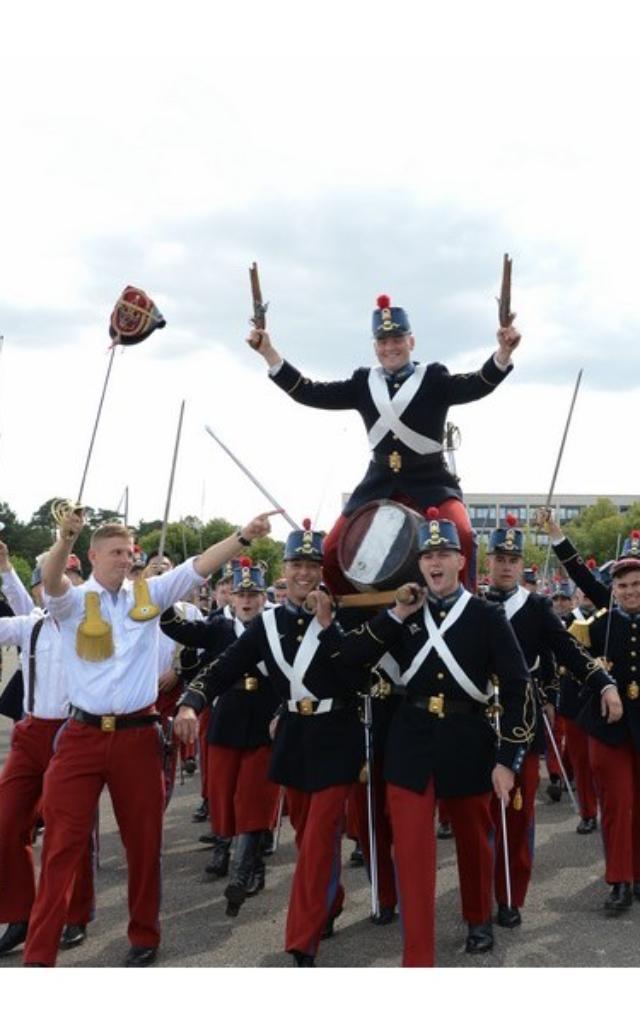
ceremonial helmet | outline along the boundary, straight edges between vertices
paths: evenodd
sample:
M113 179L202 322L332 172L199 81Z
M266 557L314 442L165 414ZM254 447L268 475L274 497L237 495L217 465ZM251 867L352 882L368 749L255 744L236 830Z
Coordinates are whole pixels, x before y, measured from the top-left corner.
M372 320L372 330L373 336L377 341L388 337L401 336L411 333L411 329L408 317L404 309L391 306L391 301L388 295L380 295L377 300L377 308L373 311Z
M315 531L311 529L311 519L303 519L303 529L293 531L288 535L283 556L283 561L308 560L320 563L323 561L323 555L322 546L325 534L321 531Z
M418 544L420 554L434 550L455 550L461 553L461 545L455 522L440 517L438 507L432 506L427 509L426 521L418 527Z
M522 575L523 582L530 585L537 585L538 581L538 565L533 564L529 567L524 568Z
M240 566L240 558L234 558L229 560L222 566L221 573L216 583L228 582L233 580L234 576L234 571Z
M110 318L109 333L114 344L131 345L136 344L146 339L154 330L164 328L167 324L153 301L143 290L134 286L128 285L123 291L116 303Z
M266 588L266 584L263 571L262 566L253 564L252 559L246 556L237 560L239 564L233 568L233 572L232 593L247 593L264 592Z
M516 516L509 512L505 518L505 526L494 529L490 535L488 547L488 553L492 554L497 552L517 555L522 557L524 550L524 534L522 530L517 527L518 520Z

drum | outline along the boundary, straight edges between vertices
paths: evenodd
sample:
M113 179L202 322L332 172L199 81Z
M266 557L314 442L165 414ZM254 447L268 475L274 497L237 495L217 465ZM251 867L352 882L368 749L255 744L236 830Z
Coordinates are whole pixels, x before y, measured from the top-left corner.
M341 570L346 579L360 592L394 589L402 583L421 580L418 564L418 528L425 521L420 514L406 506L390 500L376 500L363 505L350 516L341 534L338 546L338 558Z

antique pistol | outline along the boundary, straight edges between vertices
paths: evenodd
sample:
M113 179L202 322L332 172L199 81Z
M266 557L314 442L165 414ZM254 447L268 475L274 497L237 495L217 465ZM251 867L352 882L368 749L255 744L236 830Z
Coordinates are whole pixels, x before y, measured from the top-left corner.
M500 296L498 300L499 314L499 323L501 327L505 327L509 326L512 320L511 313L511 290L512 268L512 260L508 254L504 254Z
M251 287L253 310L253 315L251 321L256 329L264 330L266 326L266 315L268 304L263 302L258 272L257 263L254 262L249 270Z

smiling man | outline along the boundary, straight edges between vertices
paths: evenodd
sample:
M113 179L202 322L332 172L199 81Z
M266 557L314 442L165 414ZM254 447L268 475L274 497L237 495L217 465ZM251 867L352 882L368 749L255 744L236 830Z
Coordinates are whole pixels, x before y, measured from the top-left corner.
M406 311L381 295L371 318L377 367L357 369L349 380L323 383L310 381L276 351L266 330L252 330L247 342L262 355L269 367L269 375L293 400L315 408L358 411L364 422L372 455L365 477L357 486L324 543L324 575L329 587L338 594L354 590L341 573L337 552L346 517L367 502L377 499L394 499L423 513L428 506L439 506L441 515L455 521L466 559L466 571L471 568L473 548L472 532L458 478L451 474L445 463L443 441L449 406L468 403L489 395L512 369L511 357L521 338L512 324L497 331L498 349L476 373L452 375L442 363L423 364L412 361L415 342Z
M385 753L384 768L393 833L395 862L404 938L403 966L433 966L436 863L434 817L437 798L445 798L456 841L463 916L468 924L467 953L482 954L492 949L493 827L490 810L490 792L507 801L526 751L532 720L527 667L512 630L501 609L472 596L459 582L464 560L455 523L438 518L435 508L420 531L420 570L427 589L414 588L413 598L375 616L366 626L347 635L341 642L333 664L346 681L357 669L373 667L387 650L396 659L406 694L391 722ZM498 675L503 713L498 743L488 717L489 678Z

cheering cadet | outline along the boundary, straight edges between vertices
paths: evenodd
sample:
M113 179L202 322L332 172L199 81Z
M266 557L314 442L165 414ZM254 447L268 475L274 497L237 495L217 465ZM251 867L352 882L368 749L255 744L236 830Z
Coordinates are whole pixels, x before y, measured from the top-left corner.
M208 796L212 830L216 840L210 874L220 877L227 875L230 843L233 837L237 837L230 882L225 891L228 916L236 916L247 895L252 895L264 887L265 870L262 854L263 835L271 828L276 810L279 788L267 779L271 748L269 726L279 702L262 661L238 677L230 691L219 697L212 709L207 735L207 756ZM220 615L205 623L186 623L169 610L162 615L161 626L167 635L190 647L205 649L208 660L221 653L243 634L250 621L260 614L264 605L265 583L262 568L252 565L250 558L242 558L234 571L231 596L233 620Z
M404 966L432 966L434 962L435 863L435 811L437 797L445 797L456 841L463 915L468 924L467 953L484 953L492 948L493 828L489 803L492 787L499 799L507 799L523 760L530 732L531 699L527 669L520 649L502 610L472 596L458 581L465 561L454 522L437 519L437 509L429 509L430 520L420 529L420 571L427 585L426 593L412 588L413 598L375 616L370 623L344 637L332 662L347 680L354 666L375 664L388 649L398 663L406 694L391 723L384 766L392 824L394 852L404 936ZM503 709L498 747L487 713L489 676L494 673L500 678L500 702Z
M372 318L374 349L379 367L357 369L349 380L325 383L312 382L282 358L273 346L266 330L254 329L247 340L265 359L273 382L299 403L317 408L339 410L356 409L363 418L372 454L366 475L353 492L342 514L325 540L324 575L334 593L345 593L354 590L342 576L337 557L338 543L348 515L372 499L393 498L421 511L432 505L440 506L441 514L455 520L470 569L473 543L471 526L462 498L459 480L449 472L444 458L443 439L449 405L468 403L489 395L512 369L511 357L521 337L512 324L498 329L498 351L476 373L451 375L441 363L421 364L410 360L415 342L405 309L392 306L388 296L380 296Z
M132 561L133 545L129 531L120 523L104 524L93 533L88 555L94 572L86 583L72 589L63 572L72 547L85 524L81 515L70 511L63 517L60 536L45 562L43 576L49 609L59 623L72 712L59 739L45 779L43 802L45 829L41 874L24 953L26 965L55 965L58 942L67 911L70 884L88 839L102 787L108 786L127 856L129 875L130 948L125 966L146 966L155 960L159 942L160 864L164 787L156 713L159 613L191 590L253 539L269 532L268 516L256 517L248 526L165 574L132 584L126 577Z
M553 611L551 601L542 595L527 591L519 582L523 568L524 533L516 525L515 517L507 517L507 526L493 531L489 544L489 572L490 586L486 594L488 601L500 603L515 633L531 671L534 675L541 659L550 652L597 696L607 721L615 721L622 712L615 682L580 646L568 632ZM523 905L531 876L535 821L535 798L539 780L539 757L544 748L545 730L541 719L553 706L553 701L545 685L544 679L536 687L538 702L541 712L532 749L524 759L516 778L516 795L507 810L507 827L512 899L508 905L504 862L503 837L499 828L501 814L499 805L494 801L493 811L497 834L495 889L498 903L498 923L505 927L515 927L521 923L520 909Z
M23 678L26 682L23 694L22 719L14 725L10 752L0 776L0 920L10 922L0 941L0 955L4 955L24 942L35 897L35 879L31 837L42 793L44 774L53 753L54 740L69 714L69 700L67 683L63 669L59 628L52 617L35 605L11 565L6 545L0 542L0 581L16 616L0 619L0 643L20 645ZM93 918L94 906L92 844L89 836L78 863L61 942L62 948L70 948L84 941L88 922ZM65 574L76 586L82 581L76 556L69 556Z
M346 799L351 784L357 779L363 760L363 733L354 702L345 693L345 687L334 671L328 656L340 635L326 594L317 589L322 575L322 534L312 530L307 519L303 530L290 533L283 556L288 598L284 604L261 613L200 679L189 685L176 720L176 731L186 739L196 734L197 714L216 696L230 689L244 673L255 673L255 666L263 661L282 701L275 735L270 771L271 780L287 787L287 801L298 850L286 925L286 947L298 967L313 967L321 938L332 933L333 922L342 909L344 893L340 884L340 850ZM311 593L318 608L315 615L305 603Z

